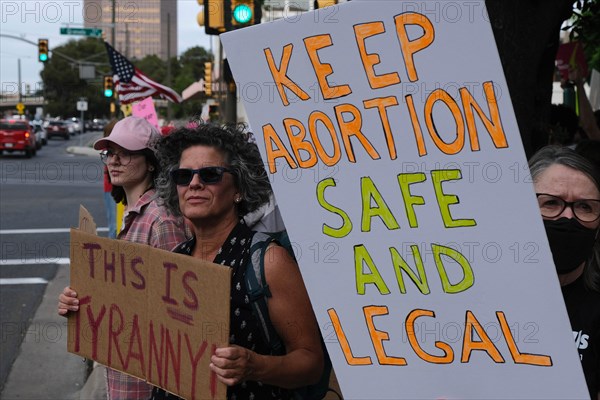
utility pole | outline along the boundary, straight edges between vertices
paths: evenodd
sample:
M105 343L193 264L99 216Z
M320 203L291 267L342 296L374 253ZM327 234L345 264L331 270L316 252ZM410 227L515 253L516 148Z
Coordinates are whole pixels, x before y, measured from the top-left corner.
M111 0L112 2L112 8L111 6L112 12L112 18L111 23L112 21L111 34L111 44L113 48L117 48L115 47L116 39L115 40L116 32L116 28L115 30L116 22L116 0Z
M21 61L19 57L18 62L18 102L21 103L22 103L22 88L21 69Z
M125 52L126 58L130 59L129 48L130 50L130 45L128 23L125 23Z

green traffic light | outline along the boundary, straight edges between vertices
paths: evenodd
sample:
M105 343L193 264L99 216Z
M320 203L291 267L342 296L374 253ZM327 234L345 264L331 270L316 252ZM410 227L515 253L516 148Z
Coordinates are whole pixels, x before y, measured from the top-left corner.
M106 89L104 92L104 96L109 98L113 96L113 90L110 89Z
M42 62L46 62L48 59L48 55L46 54L40 54L39 56L39 60Z
M244 24L250 22L252 19L252 8L245 4L240 4L235 7L233 11L233 17L236 22L240 24Z

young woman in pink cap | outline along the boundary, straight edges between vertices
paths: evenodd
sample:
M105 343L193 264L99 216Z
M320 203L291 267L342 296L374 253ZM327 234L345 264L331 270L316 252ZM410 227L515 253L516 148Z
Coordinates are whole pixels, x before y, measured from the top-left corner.
M100 139L94 145L94 149L101 150L100 157L106 165L113 185L112 194L116 202L122 202L126 207L121 230L117 238L122 240L145 244L169 251L187 239L185 224L183 218L174 216L157 203L157 198L154 186L154 182L160 171L159 163L153 151L154 145L161 135L154 127L143 118L127 117L117 123L108 137ZM107 390L109 399L150 399L152 386L138 379L107 367ZM58 312L61 316L79 310L77 295L73 289L67 286L59 297Z

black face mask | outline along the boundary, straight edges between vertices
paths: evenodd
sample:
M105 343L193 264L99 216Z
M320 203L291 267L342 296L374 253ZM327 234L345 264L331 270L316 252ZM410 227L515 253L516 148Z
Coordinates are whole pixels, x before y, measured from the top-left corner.
M582 263L588 260L592 253L597 234L597 230L584 227L577 219L561 218L557 220L543 220L550 247L558 274L564 274L573 271Z

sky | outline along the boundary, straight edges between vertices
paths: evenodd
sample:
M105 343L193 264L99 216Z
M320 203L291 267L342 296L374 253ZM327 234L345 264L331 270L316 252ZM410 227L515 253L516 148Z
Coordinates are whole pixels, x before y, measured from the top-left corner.
M73 27L81 27L83 23L83 0L0 0L0 80L2 92L16 92L18 85L18 63L20 58L21 70L21 79L23 92L27 83L33 91L39 85L42 63L37 60L37 39L42 38L48 38L50 49L61 45L72 39L84 38L80 36L60 35L60 27L66 27L69 23ZM182 54L186 50L195 46L202 46L210 50L210 37L204 33L204 28L197 25L196 16L201 9L196 0L176 0L178 4L178 54ZM17 36L36 43L35 46L17 39L4 37L3 35Z

